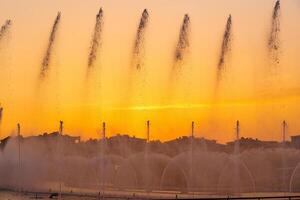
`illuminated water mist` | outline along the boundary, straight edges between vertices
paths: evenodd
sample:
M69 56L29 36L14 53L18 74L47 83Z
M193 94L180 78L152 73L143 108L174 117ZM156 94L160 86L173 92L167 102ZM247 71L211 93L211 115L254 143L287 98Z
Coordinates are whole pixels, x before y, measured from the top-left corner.
M275 5L273 11L272 17L271 28L268 41L268 50L271 61L274 65L275 65L279 64L280 60L279 56L280 50L280 40L279 36L280 32L280 1L278 0Z
M185 14L183 22L180 30L179 39L176 47L174 59L174 68L177 67L181 67L181 64L184 59L185 54L189 47L189 38L190 20L188 14Z
M178 138L167 142L149 141L150 127L151 122L147 121L147 139L117 135L111 138L105 136L105 126L103 122L102 136L100 140L81 141L79 137L70 136L62 131L62 121L59 132L31 137L20 137L20 126L18 126L18 137L12 137L8 140L4 141L0 155L0 188L19 189L18 182L22 183L22 190L46 191L69 194L71 188L88 189L92 192L106 192L113 195L122 195L121 191L139 190L140 194L151 191L176 193L183 192L196 192L208 194L239 195L243 193L269 192L275 194L282 191L280 187L283 181L290 183L292 191L299 191L300 179L300 169L298 163L300 159L300 150L293 148L281 148L277 146L281 143L274 143L246 138L241 138L236 140L225 145L217 143L213 140L207 140L195 137L192 129L192 136ZM288 180L282 180L280 174L284 169ZM201 142L206 142L208 149L203 151ZM284 166L280 160L283 154L286 158ZM125 152L129 153L123 156Z
M94 30L91 42L90 50L88 60L88 68L89 70L92 66L93 68L94 62L95 62L97 58L97 54L99 47L100 45L101 47L101 35L103 27L103 11L101 7L97 15L96 16L96 22L94 28Z
M192 120L191 135L181 137L168 141L150 140L150 125L154 127L151 132L159 132L153 138L163 139L167 133L173 138L180 130L182 125L181 116L186 120L192 117L204 124L208 122L205 117L211 113L221 120L230 115L227 123L241 111L237 110L244 106L256 107L260 103L267 104L272 103L272 109L275 108L273 98L255 99L232 99L212 103L206 99L190 103L185 92L190 90L183 91L175 78L187 57L190 44L190 16L186 13L180 28L179 37L172 60L173 68L168 75L172 80L166 83L173 86L158 94L167 96L167 104L146 104L146 92L156 98L155 90L160 90L162 84L149 92L138 84L134 85L134 91L139 94L142 104L124 104L114 106L114 98L110 99L109 92L116 93L123 103L134 97L133 93L126 91L125 97L118 94L120 88L109 88L103 92L103 99L111 102L100 104L101 116L97 120L106 120L112 123L102 123L102 138L84 141L79 137L69 135L64 130L63 121L61 121L58 131L52 133L26 137L21 136L20 125L17 125L17 137L10 136L0 141L0 189L5 188L16 191L48 191L52 194L57 194L57 199L81 191L89 191L101 194L126 196L132 193L134 199L137 191L140 199L145 192L150 200L149 193L153 191L152 197L171 197L175 199L189 199L203 195L222 195L227 197L269 192L273 194L287 191L288 182L290 186L290 191L300 191L300 149L290 141L286 141L287 122L283 120L283 142L261 140L241 137L240 121L236 121L235 137L230 142L223 144L214 139L199 138L199 134L206 134L212 138L211 131L201 127L197 137L195 130L195 124ZM227 66L232 44L232 18L229 14L222 38L221 50L218 55L217 66L216 88L222 83L222 79ZM134 70L143 69L145 36L149 20L149 13L145 8L140 19L134 43L132 58ZM89 70L94 67L102 44L103 22L103 11L101 7L96 16L96 20L93 31L89 51L85 52L88 57L84 66ZM280 2L277 1L273 11L271 32L268 44L268 49L273 61L279 64L279 20ZM137 126L129 123L131 119L138 120L145 116L154 119L152 124L147 118L146 129L147 136L142 138L126 135L109 135L117 133L119 126ZM40 81L47 76L57 33L62 14L58 13L52 28L47 47L41 67ZM94 122L94 116L88 119L89 109L96 111L98 105L97 98L94 104L87 102L82 109L87 109L87 115L82 114L80 120L71 122L67 120L66 130L72 130L73 123L89 126ZM8 19L1 29L0 34L0 40L12 23ZM162 126L168 127L171 120L176 122L175 126L170 128L170 133L164 132L158 129ZM65 101L72 114L76 114L76 103ZM184 97L184 101L173 102L176 92ZM116 76L114 84L128 84L126 81L122 82ZM138 72L137 84L143 77L142 70ZM226 109L219 113L213 113L219 106ZM3 107L0 106L0 125L3 117ZM62 117L68 117L64 109L56 109L63 113ZM253 114L241 112L241 118ZM215 128L219 123L207 123ZM51 111L47 120L51 123ZM134 118L135 113L140 114L139 118ZM221 131L217 139L223 138ZM162 116L156 117L156 113L161 113ZM58 99L60 90L56 90ZM151 78L146 80L153 84ZM202 89L196 88L200 94ZM260 112L253 111L257 116ZM89 87L84 87L85 93ZM188 132L179 132L185 135ZM66 79L63 84L68 84ZM75 94L71 99L76 99ZM52 109L50 105L47 109ZM259 124L264 125L264 121Z
M6 20L5 24L3 25L2 26L0 30L0 42L1 40L7 32L9 28L11 25L11 20Z
M231 49L232 31L232 18L230 14L229 16L226 24L225 31L223 37L221 49L220 55L218 60L217 71L217 88L222 78L222 74L225 68L226 62L226 58L229 53Z
M40 79L44 79L46 76L49 69L49 63L50 65L52 51L56 36L56 34L61 17L61 13L59 11L57 15L57 16L53 25L49 39L48 46L47 44L47 49L43 59L40 71Z
M145 31L148 24L149 16L147 9L145 9L142 14L138 28L135 39L134 46L132 62L133 62L133 66L137 68L135 69L140 69L143 64L144 54L143 49L144 45L144 41Z

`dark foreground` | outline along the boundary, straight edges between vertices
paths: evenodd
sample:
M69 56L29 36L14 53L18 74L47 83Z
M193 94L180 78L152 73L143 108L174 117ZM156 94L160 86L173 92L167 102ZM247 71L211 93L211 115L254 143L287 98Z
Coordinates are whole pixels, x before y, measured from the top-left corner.
M219 200L240 199L279 199L300 200L300 193L258 193L235 195L230 196L218 195L202 194L196 193L190 194L186 194L155 192L148 193L142 192L123 192L118 194L106 193L108 194L103 193L81 192L74 192L62 193L60 199L60 194L56 192L17 192L9 190L0 190L0 200L22 200L43 199L47 200L48 199L78 200L98 200L102 199L111 200L170 200L174 199L187 200L192 200L196 199L203 200L215 199Z

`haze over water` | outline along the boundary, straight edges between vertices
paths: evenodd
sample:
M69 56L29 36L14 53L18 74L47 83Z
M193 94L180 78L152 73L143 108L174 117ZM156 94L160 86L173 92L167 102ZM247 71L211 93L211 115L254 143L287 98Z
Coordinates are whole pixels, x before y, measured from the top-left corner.
M210 0L200 1L194 0L180 1L122 0L87 1L77 0L72 2L65 0L40 1L36 0L21 1L15 0L2 0L0 4L0 24L3 25L7 19L12 19L12 24L8 36L0 40L0 104L4 107L0 138L10 134L19 121L22 125L22 135L33 135L43 132L56 130L60 119L64 120L66 133L81 136L86 139L90 137L99 137L98 133L102 120L107 122L107 137L121 132L145 138L145 121L151 120L151 139L165 140L189 134L190 122L194 121L198 124L194 134L224 142L234 139L234 124L237 119L241 121L241 136L254 137L271 140L281 138L281 121L286 120L289 125L289 135L300 133L300 103L300 61L299 57L300 47L300 32L299 15L300 4L298 0L281 0L280 21L281 28L279 36L281 41L280 62L274 70L268 55L268 40L271 27L273 9L276 1L270 0L263 1L257 0L240 1L236 0ZM182 20L186 13L190 17L189 49L174 88L175 94L169 102L161 100L166 91L172 68L174 55ZM145 87L130 86L129 81L132 70L132 51L141 14L145 8L150 13L143 45L145 52L143 59L143 68L145 75ZM95 18L101 6L103 10L104 20L101 36L101 50L93 64L96 68L93 72L99 79L100 84L91 85L88 101L82 100L90 43L95 24ZM218 100L214 99L214 87L218 62L226 21L230 13L232 17L232 33L231 50L226 65L226 71L218 88ZM37 85L41 61L47 48L47 44L53 23L58 11L62 13L54 44L51 50L51 61L48 76L43 83L43 91L37 96ZM133 92L128 102L128 91L143 88L143 92Z

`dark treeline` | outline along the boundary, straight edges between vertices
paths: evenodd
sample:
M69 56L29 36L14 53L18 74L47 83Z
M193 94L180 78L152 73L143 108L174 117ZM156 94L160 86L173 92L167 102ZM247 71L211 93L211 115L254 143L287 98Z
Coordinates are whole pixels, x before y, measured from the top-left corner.
M117 135L109 138L101 139L90 139L86 141L81 141L80 137L64 135L62 136L63 146L67 146L69 148L64 148L66 154L71 154L75 153L77 155L81 154L88 157L99 155L99 146L102 146L103 153L118 155L125 157L145 151L146 144L146 139L139 138L126 135L121 135ZM191 144L193 144L193 149L201 151L209 151L231 153L234 151L235 141L229 142L225 144L218 143L216 140L210 140L203 138L198 138L194 137L192 142L192 137L184 136L175 139L163 142L158 140L151 141L148 143L150 152L155 153L164 154L171 157L178 155L191 149ZM242 151L254 148L274 148L281 147L282 143L275 141L261 141L257 139L247 138L242 137L239 141L240 149ZM59 135L57 131L50 134L45 133L42 135L36 136L22 137L22 142L31 142L33 141L44 145L41 146L48 147L46 145L55 146ZM0 142L1 149L4 149L5 145L13 137L7 137ZM286 142L286 147L298 147L297 145L291 142Z

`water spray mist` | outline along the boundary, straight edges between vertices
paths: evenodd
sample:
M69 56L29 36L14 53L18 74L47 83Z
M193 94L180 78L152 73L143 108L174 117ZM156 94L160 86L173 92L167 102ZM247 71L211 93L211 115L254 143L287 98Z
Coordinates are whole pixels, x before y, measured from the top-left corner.
M103 26L103 11L101 7L97 15L96 16L96 22L94 28L94 30L91 42L90 50L88 60L88 68L89 70L92 66L93 68L94 62L95 62L97 58L97 54L99 47L100 45L101 47L101 37Z
M142 67L144 58L144 54L142 50L143 50L144 45L144 41L145 31L148 24L149 16L147 9L144 9L143 13L142 14L138 28L136 35L134 44L133 57L132 59L133 65L136 69L140 69Z
M57 15L57 16L53 25L49 39L46 52L43 59L40 71L40 79L44 79L46 76L49 69L50 59L51 59L52 51L56 36L56 34L61 17L61 13L59 11Z
M0 42L1 40L7 32L9 29L12 23L11 24L11 20L6 20L5 24L3 25L2 26L0 30Z
M276 1L273 11L272 17L271 28L268 40L268 51L271 62L275 65L279 64L280 60L279 56L280 50L280 40L279 36L280 32L280 0Z
M222 76L226 63L226 58L228 55L231 49L232 31L232 18L230 14L229 16L226 24L225 31L223 37L222 43L221 50L218 62L217 69L217 86L221 80Z
M188 48L189 48L189 38L190 20L190 16L189 18L188 14L185 14L183 22L180 30L179 39L176 47L174 59L175 66L174 67L180 63L184 60L184 57Z

